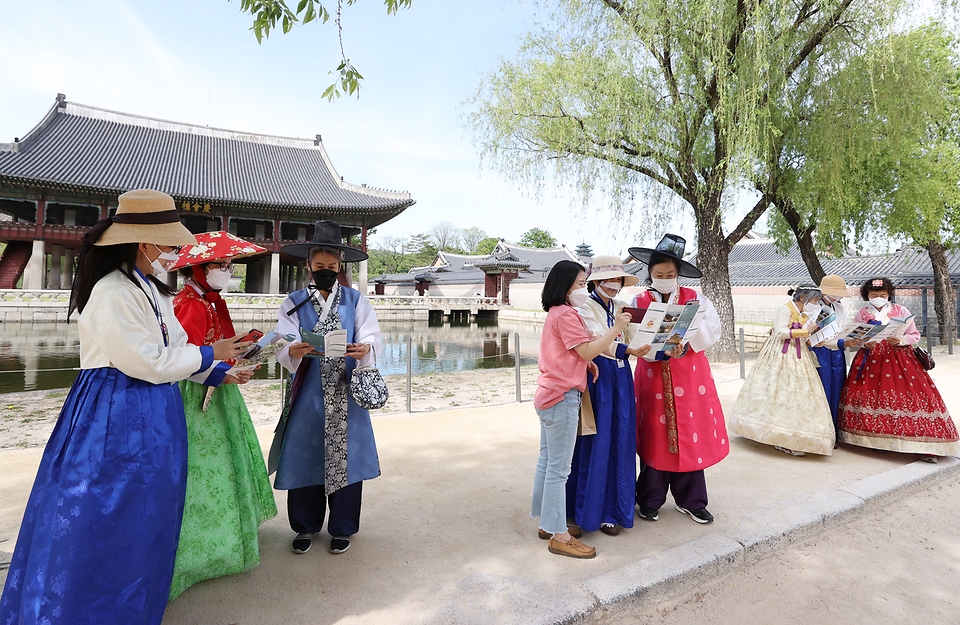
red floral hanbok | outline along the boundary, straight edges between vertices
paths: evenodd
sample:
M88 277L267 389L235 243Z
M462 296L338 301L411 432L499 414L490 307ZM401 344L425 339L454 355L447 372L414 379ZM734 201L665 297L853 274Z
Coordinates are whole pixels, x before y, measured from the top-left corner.
M921 335L912 321L899 346L894 346L884 341L871 349L861 348L855 357L841 394L839 416L840 440L849 444L884 450L949 456L960 453L957 430L935 383L921 365L912 352ZM907 318L910 310L894 302L877 311L868 305L856 313L854 321L864 323L874 319L884 322L892 318Z

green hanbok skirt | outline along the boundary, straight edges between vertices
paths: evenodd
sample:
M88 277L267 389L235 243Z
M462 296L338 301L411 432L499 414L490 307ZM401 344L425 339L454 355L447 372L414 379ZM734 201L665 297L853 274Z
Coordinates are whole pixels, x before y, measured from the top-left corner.
M191 381L181 381L179 385L183 399L188 438L186 499L169 600L174 599L190 586L200 581L250 570L260 562L258 528L261 523L277 515L277 509L256 432L238 386L234 384L225 384L215 389L205 412L202 408L208 387Z

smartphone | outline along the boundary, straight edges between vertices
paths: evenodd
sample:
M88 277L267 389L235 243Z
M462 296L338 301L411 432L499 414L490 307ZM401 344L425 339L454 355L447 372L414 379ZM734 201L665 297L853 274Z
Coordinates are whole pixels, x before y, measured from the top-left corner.
M631 314L631 323L640 323L647 311L646 309L643 309L631 307L624 307L622 311Z
M240 342L256 342L264 336L262 332L258 330L253 329L237 341Z

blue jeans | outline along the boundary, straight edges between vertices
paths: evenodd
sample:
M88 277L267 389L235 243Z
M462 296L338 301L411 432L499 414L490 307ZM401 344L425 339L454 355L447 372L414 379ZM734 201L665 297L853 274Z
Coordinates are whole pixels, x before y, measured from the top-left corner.
M566 514L565 487L570 471L578 425L581 394L578 389L571 389L564 394L563 398L559 403L544 410L537 410L541 425L540 453L536 468L531 509L531 516L540 518L540 528L549 533L562 533L567 531Z

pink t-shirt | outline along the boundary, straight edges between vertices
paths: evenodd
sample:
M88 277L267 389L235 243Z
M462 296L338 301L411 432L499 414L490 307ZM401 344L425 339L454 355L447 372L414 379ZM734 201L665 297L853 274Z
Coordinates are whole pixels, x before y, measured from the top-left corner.
M587 374L587 361L581 358L573 348L581 344L590 342L591 338L579 313L571 306L565 304L550 307L542 331L538 363L541 374L538 378L538 386L535 396L534 406L538 409L548 408L560 402L567 391L576 388L582 392L586 390Z

